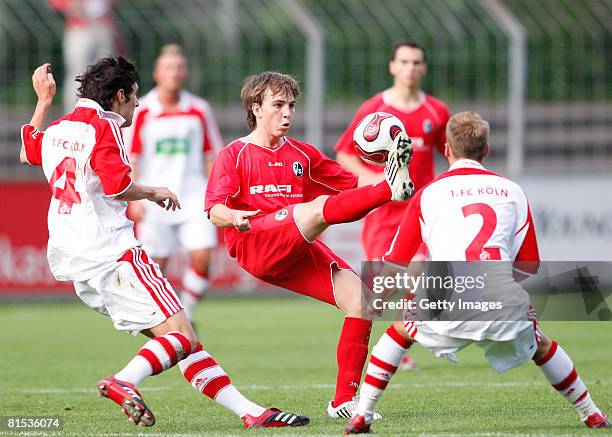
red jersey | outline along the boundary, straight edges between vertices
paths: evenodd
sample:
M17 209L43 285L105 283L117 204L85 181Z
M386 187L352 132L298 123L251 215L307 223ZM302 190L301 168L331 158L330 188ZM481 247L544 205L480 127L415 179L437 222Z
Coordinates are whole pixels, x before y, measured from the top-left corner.
M357 186L358 178L314 147L285 136L284 142L277 149L270 149L239 139L231 143L220 151L213 165L206 192L205 207L207 213L215 204L223 204L232 209L245 210L261 210L263 215L277 211L289 205L311 201L321 195L331 195ZM229 227L225 234L226 243L231 254L237 231Z
M406 112L398 109L385 102L385 93L381 92L364 102L357 111L350 124L341 137L335 147L335 151L356 155L353 140L354 129L367 114L380 111L389 113L399 118L405 126L406 132L411 139L414 153L409 168L410 176L417 190L429 183L434 177L434 148L443 154L446 139L445 134L446 125L450 116L447 106L439 100L422 92L421 97L421 104L414 111ZM387 249L400 221L407 204L403 202L391 202L375 210L366 217L364 225L362 238L367 259L380 259ZM368 164L364 160L363 164L370 170L382 173L385 167Z

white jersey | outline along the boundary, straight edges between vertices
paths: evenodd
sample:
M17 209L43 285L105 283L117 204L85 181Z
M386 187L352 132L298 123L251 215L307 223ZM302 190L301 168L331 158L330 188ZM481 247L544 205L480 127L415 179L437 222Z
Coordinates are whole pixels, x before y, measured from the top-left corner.
M425 243L430 261L514 261L514 268L527 273L535 273L539 256L534 227L526 196L518 184L487 170L478 162L471 160L459 160L451 168L415 194L410 203L391 246L383 260L399 264L403 264L412 260L421 244ZM477 340L484 338L499 340L516 329L510 324L506 327L497 322L436 322L427 324L441 334ZM511 267L505 273L502 266L500 275L507 275L509 280L499 279L508 287L503 289L520 309L518 304L529 306L528 296L511 277Z
M112 199L122 193L131 185L130 173L131 168L119 128L125 120L116 113L105 111L94 101L80 98L73 112L52 123L44 133L29 124L22 127L21 135L28 162L33 165L41 165L51 188L52 195L48 213L49 238L48 247L48 259L51 272L59 280L86 281L116 263L126 250L139 245L134 235L132 222L125 217L127 202Z
M170 113L164 112L158 97L157 89L153 89L139 101L140 105L135 115L133 127L126 135L130 153L138 158L138 174L139 182L148 185L167 187L178 196L182 209L178 211L166 211L160 208L148 208L145 218L168 223L176 223L183 222L203 213L206 182L204 167L206 159L214 159L216 152L223 146L221 136L211 108L208 102L186 91L181 91L178 111Z

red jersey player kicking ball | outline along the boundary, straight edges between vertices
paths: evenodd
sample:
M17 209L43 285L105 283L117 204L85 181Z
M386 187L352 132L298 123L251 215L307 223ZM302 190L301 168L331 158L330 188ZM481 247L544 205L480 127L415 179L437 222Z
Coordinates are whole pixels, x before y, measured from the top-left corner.
M38 67L33 74L33 84L38 100L31 122L22 127L20 162L41 166L50 184L52 196L48 214L49 239L48 246L48 260L51 271L58 280L73 281L77 295L87 305L110 318L116 329L134 334L143 333L150 338L128 364L116 373L98 381L98 393L118 404L133 423L144 426L154 426L155 416L145 403L136 386L147 377L161 373L177 364L188 382L197 390L241 417L247 427L277 427L307 425L309 418L264 408L245 398L231 383L226 373L202 347L176 294L158 267L141 248L134 235L133 223L126 218L127 201L146 199L168 209L180 208L177 197L165 187L150 187L133 182L130 177L131 169L120 128L130 126L136 106L139 75L134 65L121 57L109 57L89 66L77 80L80 84L78 102L73 112L51 123L46 131L42 132L44 121L56 91L55 82L48 63Z
M230 255L248 272L261 280L339 307L346 315L337 348L338 372L334 399L328 405L327 411L330 417L349 417L356 404L354 399L368 352L368 344L372 321L361 317L361 281L349 266L317 238L330 225L359 220L372 210L393 200L404 201L412 195L413 187L408 171L412 150L407 136L403 132L397 135L390 149L383 180L376 184L360 186L362 181L312 146L287 136L295 114L295 101L300 93L298 82L290 76L272 72L265 72L248 78L243 83L241 95L251 134L234 141L220 151L214 163L206 194L206 208L213 223L225 229L225 242Z
M407 320L392 324L373 349L357 408L345 429L345 434L369 433L376 405L397 368L404 353L415 341L438 356L457 362L454 353L474 343L485 350L485 356L495 370L501 373L533 360L553 387L575 408L582 422L589 428L609 428L610 424L604 412L597 408L570 358L563 348L541 331L530 307L528 296L513 279L515 273L520 277L536 273L539 265L539 251L529 206L524 193L518 184L485 169L481 163L489 152L489 124L474 112L463 112L452 116L446 128L445 153L451 168L416 193L404 215L390 249L383 258L385 262L408 266L422 243L426 244L431 261L468 261L495 260L514 264L514 268L505 268L499 284L510 284L512 296L526 295L525 305L517 305L511 318L498 321L492 313L491 321L454 320L450 321L425 321Z

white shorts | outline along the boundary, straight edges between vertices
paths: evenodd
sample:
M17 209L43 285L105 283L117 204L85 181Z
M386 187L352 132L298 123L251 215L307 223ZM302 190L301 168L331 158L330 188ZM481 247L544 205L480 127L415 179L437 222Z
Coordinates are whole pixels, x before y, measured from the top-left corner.
M524 329L516 332L513 338L503 341L484 339L479 341L471 339L442 335L433 330L426 322L404 322L407 332L422 346L434 353L437 357L446 359L452 362L458 362L455 353L474 343L485 351L485 356L493 368L499 373L503 373L530 361L537 349L540 333L537 323L528 323Z
M163 277L157 264L153 263L142 249L136 247L127 251L117 262L114 267L99 274L87 281L75 281L74 285L77 295L86 305L111 318L117 330L126 331L134 335L143 330L157 326L173 315L180 311L183 307L168 281Z
M176 248L178 242L186 251L191 251L200 249L213 248L217 245L217 229L210 220L200 215L193 219L184 222L176 223L168 223L161 221L146 220L146 216L138 225L138 238L142 241L144 249L154 258L166 258L170 257Z

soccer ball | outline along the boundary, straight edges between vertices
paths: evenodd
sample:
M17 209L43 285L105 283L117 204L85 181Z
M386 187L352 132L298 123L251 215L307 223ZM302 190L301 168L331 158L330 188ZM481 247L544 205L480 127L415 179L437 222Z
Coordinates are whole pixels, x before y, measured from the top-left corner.
M405 130L403 123L398 118L391 114L384 112L376 112L367 115L362 119L355 129L353 134L354 146L359 157L370 164L379 165L384 165L387 160L388 153L395 137L398 133Z

